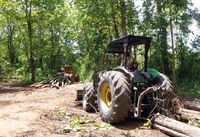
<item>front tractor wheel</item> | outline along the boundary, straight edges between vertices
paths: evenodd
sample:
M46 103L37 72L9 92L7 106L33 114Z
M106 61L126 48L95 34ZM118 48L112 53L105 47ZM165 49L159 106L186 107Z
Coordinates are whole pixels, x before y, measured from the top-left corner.
M105 122L111 123L115 123L125 120L123 119L127 116L129 109L130 111L131 103L131 88L129 80L120 72L114 71L109 71L111 72L107 72L106 74L101 80L99 84L98 91L98 106L100 114L102 118Z
M97 110L97 106L95 102L97 99L96 94L94 88L92 84L86 84L84 85L83 94L83 103L82 101L83 109L87 112L92 112L96 110Z

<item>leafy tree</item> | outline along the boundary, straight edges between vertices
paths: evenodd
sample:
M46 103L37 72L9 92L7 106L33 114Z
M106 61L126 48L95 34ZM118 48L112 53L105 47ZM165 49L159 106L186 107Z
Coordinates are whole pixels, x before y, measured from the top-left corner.
M37 81L55 73L66 64L72 65L80 74L82 79L91 78L93 73L103 68L106 56L105 53L106 47L111 40L115 39L128 34L149 36L153 37L149 61L150 66L163 72L168 75L172 75L175 81L177 76L178 82L183 78L188 79L198 79L199 65L198 66L199 56L199 36L196 37L192 43L192 49L188 47L188 37L191 32L188 27L194 19L200 28L199 13L197 9L191 10L191 0L181 0L177 1L167 0L147 0L143 1L142 8L136 7L134 0L103 0L99 1L87 0L71 0L67 1L63 0L11 0L0 0L0 48L1 60L0 68L1 74L14 76L18 76L23 79L28 80ZM108 67L112 67L115 63L111 61L108 63ZM118 56L114 56L116 59Z

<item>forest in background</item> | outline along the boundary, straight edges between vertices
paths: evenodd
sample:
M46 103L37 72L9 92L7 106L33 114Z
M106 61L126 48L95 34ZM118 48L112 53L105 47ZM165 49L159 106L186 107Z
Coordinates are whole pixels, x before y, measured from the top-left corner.
M0 0L0 77L20 79L22 84L26 84L31 83L45 79L53 75L66 64L72 65L73 67L80 76L82 80L91 79L93 73L97 70L102 67L105 49L109 42L124 35L129 34L152 37L152 41L149 56L149 66L156 69L170 77L176 86L177 91L187 94L200 96L200 34L194 38L190 38L189 34L194 32L188 28L195 20L200 29L200 13L197 9L193 9L191 0L181 0L177 1L167 0L146 0L142 1L142 7L138 7L133 0ZM189 43L189 39L193 39L193 41Z

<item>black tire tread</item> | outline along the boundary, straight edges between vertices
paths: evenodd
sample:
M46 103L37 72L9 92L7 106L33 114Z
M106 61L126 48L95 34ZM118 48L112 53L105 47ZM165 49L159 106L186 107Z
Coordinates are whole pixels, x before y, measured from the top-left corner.
M131 106L131 87L130 83L127 78L123 75L123 73L116 71L110 71L105 75L105 79L102 79L99 84L99 88L101 84L104 80L110 81L109 82L112 89L112 104L108 112L108 114L102 111L104 110L101 109L100 100L99 103L99 108L100 114L105 122L112 123L117 123L123 121L125 117L126 117ZM98 101L100 98L100 94L98 91ZM99 89L98 90L99 92Z
M84 85L83 102L83 109L87 112L91 112L95 111L96 107L95 100L96 102L97 97L96 97L94 88L92 84L89 83Z
M173 102L172 102L173 100L176 96L173 90L174 89L172 85L172 83L167 76L161 73L160 74L160 75L157 81L160 84L156 84L160 87L161 87L162 90L158 92L160 93L158 95L160 99L166 101L161 103L160 102L159 107L162 108L160 111L162 113L164 112L166 116L167 115L170 115L170 111L172 110L174 106L173 107ZM165 110L167 111L163 111L164 110Z

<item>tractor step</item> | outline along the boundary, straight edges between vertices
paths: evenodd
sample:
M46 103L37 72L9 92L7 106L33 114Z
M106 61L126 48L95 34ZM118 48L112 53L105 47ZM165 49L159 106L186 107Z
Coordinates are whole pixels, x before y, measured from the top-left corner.
M141 107L142 109L151 108L151 105L149 104L142 104Z
M82 101L83 97L83 90L76 90L76 97L75 101Z

